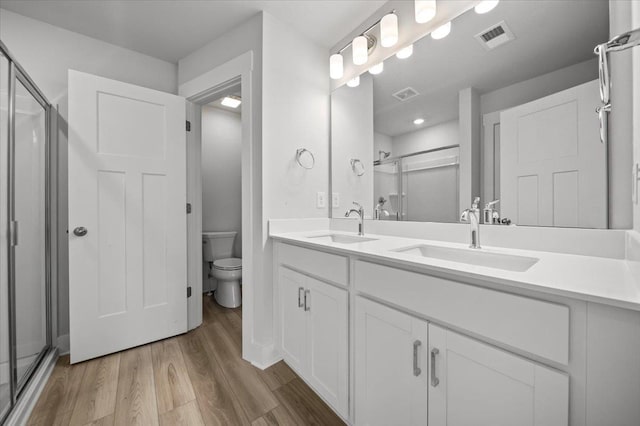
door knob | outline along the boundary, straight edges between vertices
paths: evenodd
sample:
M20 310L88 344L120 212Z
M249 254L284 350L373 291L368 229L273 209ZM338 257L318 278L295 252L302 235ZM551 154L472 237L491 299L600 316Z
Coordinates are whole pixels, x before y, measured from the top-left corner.
M74 235L81 237L86 235L88 231L85 227L76 227L73 231Z

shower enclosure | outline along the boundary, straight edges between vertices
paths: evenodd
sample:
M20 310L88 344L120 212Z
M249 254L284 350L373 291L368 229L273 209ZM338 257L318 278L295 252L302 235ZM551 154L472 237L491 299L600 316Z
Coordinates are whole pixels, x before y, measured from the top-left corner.
M0 41L0 424L20 400L45 356L52 349L51 308L51 267L50 162L51 106L41 92L11 55L5 46Z

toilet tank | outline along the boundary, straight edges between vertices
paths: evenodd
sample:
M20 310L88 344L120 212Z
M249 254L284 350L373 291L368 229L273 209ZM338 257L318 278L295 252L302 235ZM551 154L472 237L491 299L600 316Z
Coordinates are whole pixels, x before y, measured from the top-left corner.
M234 231L229 231L227 232L203 232L202 236L203 250L203 260L206 262L213 262L214 260L233 257L233 249L235 237L237 233Z

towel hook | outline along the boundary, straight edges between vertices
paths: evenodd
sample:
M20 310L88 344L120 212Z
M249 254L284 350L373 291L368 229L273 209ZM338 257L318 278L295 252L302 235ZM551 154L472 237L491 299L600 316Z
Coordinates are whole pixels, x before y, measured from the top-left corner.
M305 148L299 148L296 152L296 161L300 167L308 170L313 168L315 164L315 159L313 155L310 151Z

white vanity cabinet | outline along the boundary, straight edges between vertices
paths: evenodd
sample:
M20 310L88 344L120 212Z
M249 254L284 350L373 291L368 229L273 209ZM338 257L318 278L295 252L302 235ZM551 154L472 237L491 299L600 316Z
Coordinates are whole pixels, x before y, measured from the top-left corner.
M435 325L429 323L429 395L428 400L429 426L457 426L472 425L513 426L564 426L568 424L569 390L569 377L565 374Z
M427 425L427 394L428 390L426 352L428 347L427 336L427 322L363 298L356 297L355 360L355 424L360 425Z
M284 360L328 403L344 418L348 418L348 295L347 291L294 271L282 265L279 269L279 300L280 308L279 329L281 350Z

